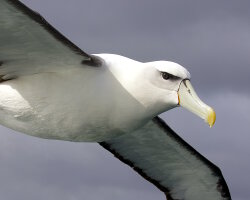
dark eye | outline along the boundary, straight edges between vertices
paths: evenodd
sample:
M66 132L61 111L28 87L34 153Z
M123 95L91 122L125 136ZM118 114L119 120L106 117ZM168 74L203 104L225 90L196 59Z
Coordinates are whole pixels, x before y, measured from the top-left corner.
M166 80L170 79L171 75L169 73L165 72L161 72L161 74L163 78L164 79Z

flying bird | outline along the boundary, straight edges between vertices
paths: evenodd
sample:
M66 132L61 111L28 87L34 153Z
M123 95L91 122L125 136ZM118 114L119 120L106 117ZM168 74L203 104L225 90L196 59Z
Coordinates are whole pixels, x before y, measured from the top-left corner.
M209 161L183 140L157 115L176 107L181 106L196 114L212 127L215 121L215 111L200 100L191 84L189 72L179 64L168 61L159 61L143 63L119 55L109 54L87 54L55 29L40 15L17 0L0 0L0 123L5 126L17 131L36 137L77 142L97 142L123 162L131 167L143 177L162 191L168 200L231 200L230 192L219 168Z

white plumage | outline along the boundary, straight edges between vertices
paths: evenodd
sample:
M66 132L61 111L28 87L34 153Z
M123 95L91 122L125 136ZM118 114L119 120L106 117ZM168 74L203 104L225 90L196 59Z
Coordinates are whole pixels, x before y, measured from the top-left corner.
M215 112L199 99L191 85L189 72L181 66L173 62L161 61L142 63L122 56L110 54L99 54L89 55L80 49L57 31L38 14L28 8L17 0L0 0L0 123L15 130L37 137L81 142L85 141L98 142L122 161L127 164L162 191L168 199L184 199L188 200L213 199L220 200L231 199L227 186L219 169L196 151L168 127L157 115L178 106L182 106L201 117L212 127L215 120Z

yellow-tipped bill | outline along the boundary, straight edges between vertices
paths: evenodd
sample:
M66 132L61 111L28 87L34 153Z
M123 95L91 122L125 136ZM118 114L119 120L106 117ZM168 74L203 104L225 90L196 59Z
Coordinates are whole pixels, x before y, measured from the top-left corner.
M179 105L187 109L200 117L206 121L209 125L211 128L214 124L216 119L216 115L213 109L201 101L194 90L189 80L183 80L180 85L178 92Z
M211 128L214 124L216 119L216 115L215 111L211 108L211 110L210 110L206 121L209 125Z

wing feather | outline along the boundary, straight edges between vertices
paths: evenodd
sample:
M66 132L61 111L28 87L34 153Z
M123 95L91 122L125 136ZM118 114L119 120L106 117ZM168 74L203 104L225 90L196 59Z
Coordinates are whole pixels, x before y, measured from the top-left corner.
M229 191L226 183L219 168L209 161L183 140L158 117L156 117L142 128L130 134L126 134L118 138L116 138L99 144L115 155L119 159L130 166L137 172L165 193L168 200L201 200L229 200L231 199Z
M14 78L18 76L38 73L43 72L52 72L66 68L75 67L80 67L84 64L95 66L99 64L96 58L84 52L54 28L40 15L26 6L18 0L0 0L0 75L2 80Z

